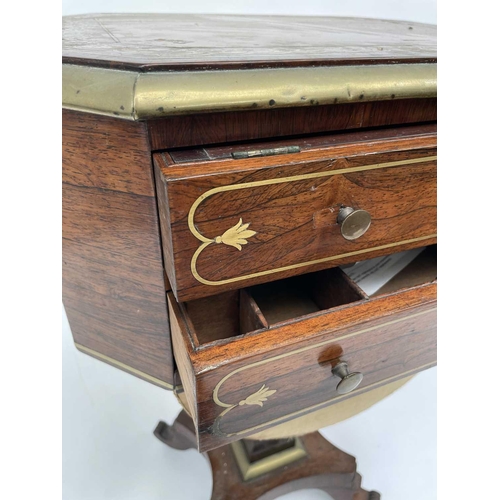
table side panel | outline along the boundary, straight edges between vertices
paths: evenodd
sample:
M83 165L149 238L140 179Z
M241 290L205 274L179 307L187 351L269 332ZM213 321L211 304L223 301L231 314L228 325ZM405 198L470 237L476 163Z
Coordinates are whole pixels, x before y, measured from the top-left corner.
M173 358L170 337L156 203L150 153L145 125L77 112L63 111L63 300L75 342L80 350L164 388L173 388Z

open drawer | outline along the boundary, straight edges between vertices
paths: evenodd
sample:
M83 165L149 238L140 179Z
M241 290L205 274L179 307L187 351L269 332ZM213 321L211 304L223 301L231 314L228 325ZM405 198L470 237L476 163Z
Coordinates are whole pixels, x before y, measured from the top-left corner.
M436 248L431 246L372 297L368 297L339 267L178 304L172 293L168 294L174 352L189 411L194 421L200 451L206 451L253 434L410 375L434 365L436 361ZM346 363L349 372L363 374L350 377L341 371L341 363Z
M316 137L166 152L154 154L156 184L166 270L175 296L181 302L352 262L357 259L364 259L436 243L436 133L435 124Z

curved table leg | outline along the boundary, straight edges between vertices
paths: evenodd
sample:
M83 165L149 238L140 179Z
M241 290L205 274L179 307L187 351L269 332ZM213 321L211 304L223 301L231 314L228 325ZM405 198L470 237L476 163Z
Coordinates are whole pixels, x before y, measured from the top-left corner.
M160 420L153 434L161 441L169 447L180 450L185 450L193 448L197 449L196 435L191 417L186 412L182 411L171 426Z

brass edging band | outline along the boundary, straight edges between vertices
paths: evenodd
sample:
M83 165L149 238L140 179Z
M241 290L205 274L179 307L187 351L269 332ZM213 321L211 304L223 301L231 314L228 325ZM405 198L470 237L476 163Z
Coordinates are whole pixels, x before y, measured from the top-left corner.
M135 112L134 97L137 74L129 71L122 71L62 64L62 108L111 116L131 120L135 120Z
M435 238L438 234L433 234L369 248L305 262L290 265L218 281L213 281L203 278L198 272L196 264L200 255L209 245L220 242L221 236L214 238L207 238L197 230L194 219L196 211L201 204L210 197L219 193L250 188L318 178L357 172L417 164L436 160L437 156L426 157L380 163L312 173L245 183L220 186L207 191L197 198L191 207L188 216L188 226L191 233L202 243L195 252L191 260L191 271L196 280L203 284L210 286L218 286L251 279L285 271L332 261L376 251ZM245 224L242 227L247 228L249 224ZM238 237L238 232L234 236ZM240 226L242 222L240 218Z
M128 71L66 64L62 65L62 102L63 108L113 116L124 119L139 120L182 114L253 109L267 109L402 99L435 97L437 93L437 65L433 63L391 64L293 68L272 68L240 70L180 71L150 72Z
M174 390L174 386L157 378L140 371L112 358L75 342L75 345L77 349L116 367L124 370L130 373L146 380L154 384L165 388L170 390Z

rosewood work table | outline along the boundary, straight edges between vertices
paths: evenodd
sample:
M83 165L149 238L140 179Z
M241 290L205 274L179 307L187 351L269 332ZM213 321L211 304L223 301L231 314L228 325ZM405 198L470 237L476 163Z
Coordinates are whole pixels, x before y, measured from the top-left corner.
M362 490L354 458L330 445L316 430L362 411L400 387L413 375L436 364L436 27L416 23L346 18L134 14L66 17L63 23L63 300L77 349L176 394L183 411L172 426L160 421L154 435L176 449L195 448L208 455L214 476L212 499L270 499L297 488L321 488L337 499L379 499L379 494ZM374 294L369 295L344 271L345 265L425 246L416 259Z

